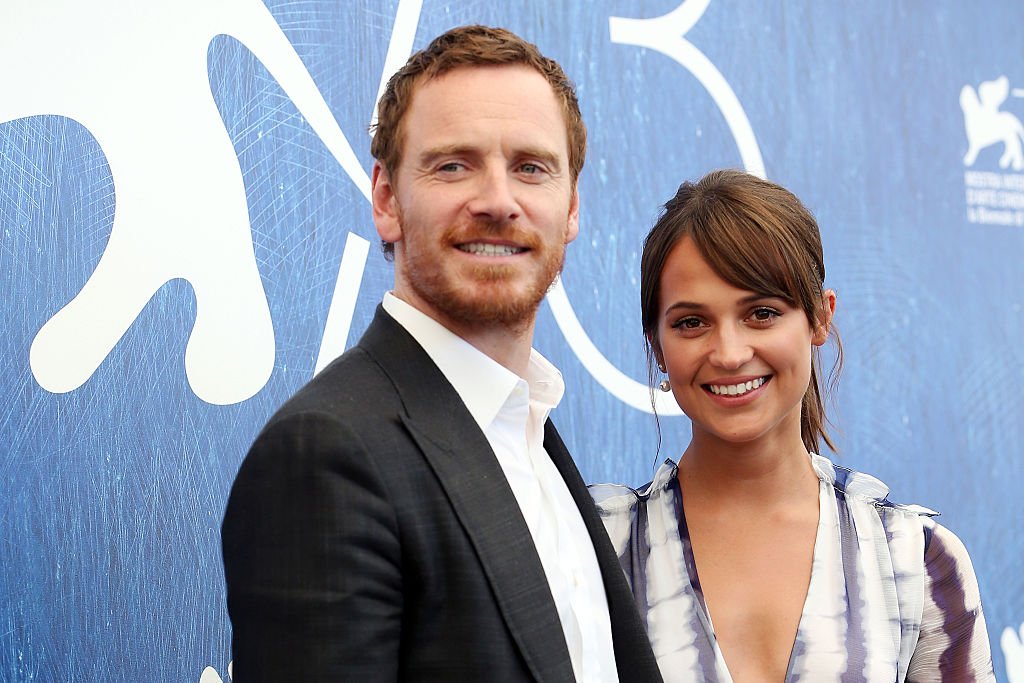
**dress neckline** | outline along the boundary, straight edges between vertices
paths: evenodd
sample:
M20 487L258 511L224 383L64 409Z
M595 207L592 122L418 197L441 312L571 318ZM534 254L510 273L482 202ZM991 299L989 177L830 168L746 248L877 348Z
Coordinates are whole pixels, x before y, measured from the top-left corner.
M663 491L670 493L673 511L678 522L676 528L682 551L682 562L692 590L701 611L707 638L713 647L718 666L729 678L721 683L732 683L732 676L717 640L712 619L701 586L683 506L683 494L678 475L678 464L668 458L660 468L649 490L653 491L655 482L660 482ZM822 470L813 459L822 457L811 453L813 467L819 480L818 494L819 510L812 555L811 574L801 607L800 617L790 647L784 681L789 681L793 670L801 634L804 628L809 598L815 589L816 567L821 565L819 554L822 545L819 541L822 536L825 517L823 513L827 502L826 495L835 483L835 479ZM821 458L830 464L827 459Z

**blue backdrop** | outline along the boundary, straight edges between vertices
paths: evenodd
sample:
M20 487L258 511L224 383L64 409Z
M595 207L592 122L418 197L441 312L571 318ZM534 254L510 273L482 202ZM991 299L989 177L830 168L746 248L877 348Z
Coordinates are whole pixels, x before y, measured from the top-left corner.
M890 485L894 500L931 506L966 543L978 573L999 680L1024 682L1024 532L1016 497L1024 476L1024 417L1018 396L1024 383L1024 268L1024 100L1023 3L867 0L859 3L600 0L589 2L430 0L160 2L13 0L0 13L0 288L4 331L0 342L0 538L0 680L227 681L230 633L225 606L218 530L230 483L250 442L270 412L361 333L392 276L379 253L366 196L370 119L382 76L439 32L465 22L506 26L536 43L575 79L590 137L588 161L581 178L581 238L571 245L563 285L542 308L535 345L563 370L569 390L554 418L588 481L645 482L659 458L677 455L690 436L686 418L663 416L660 452L653 417L639 399L646 374L638 308L639 247L661 204L681 182L716 167L744 167L790 187L817 215L824 236L828 285L836 289L846 365L832 411L842 464L874 474Z

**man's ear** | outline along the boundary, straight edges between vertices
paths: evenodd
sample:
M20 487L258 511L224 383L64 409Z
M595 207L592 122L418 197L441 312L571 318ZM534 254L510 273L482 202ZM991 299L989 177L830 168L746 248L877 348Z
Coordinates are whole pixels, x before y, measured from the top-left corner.
M578 236L579 230L579 200L578 187L574 187L570 203L565 244L571 242Z
M831 289L826 289L822 294L822 299L818 323L815 325L812 336L812 343L816 346L820 346L824 345L828 338L831 327L837 301L837 297L835 291Z
M376 229L382 240L392 243L399 242L402 238L402 232L399 207L394 187L389 174L380 161L376 161L372 170L371 187L372 214Z

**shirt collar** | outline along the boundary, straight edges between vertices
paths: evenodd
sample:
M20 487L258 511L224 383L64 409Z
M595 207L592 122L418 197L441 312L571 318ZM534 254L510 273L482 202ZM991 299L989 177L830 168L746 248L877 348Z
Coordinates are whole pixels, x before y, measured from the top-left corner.
M531 401L538 401L547 412L557 406L564 393L564 382L559 371L535 349L531 349L526 378L521 378L449 330L432 318L388 292L382 301L383 309L416 340L453 386L480 428L485 432L505 404L519 382L524 382L528 385Z

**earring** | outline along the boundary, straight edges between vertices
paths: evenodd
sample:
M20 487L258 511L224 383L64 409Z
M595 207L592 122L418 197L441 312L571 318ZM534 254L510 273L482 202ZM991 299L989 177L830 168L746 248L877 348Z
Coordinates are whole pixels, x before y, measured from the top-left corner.
M671 391L671 387L670 383L668 379L664 379L659 383L658 387L661 391L666 393Z

